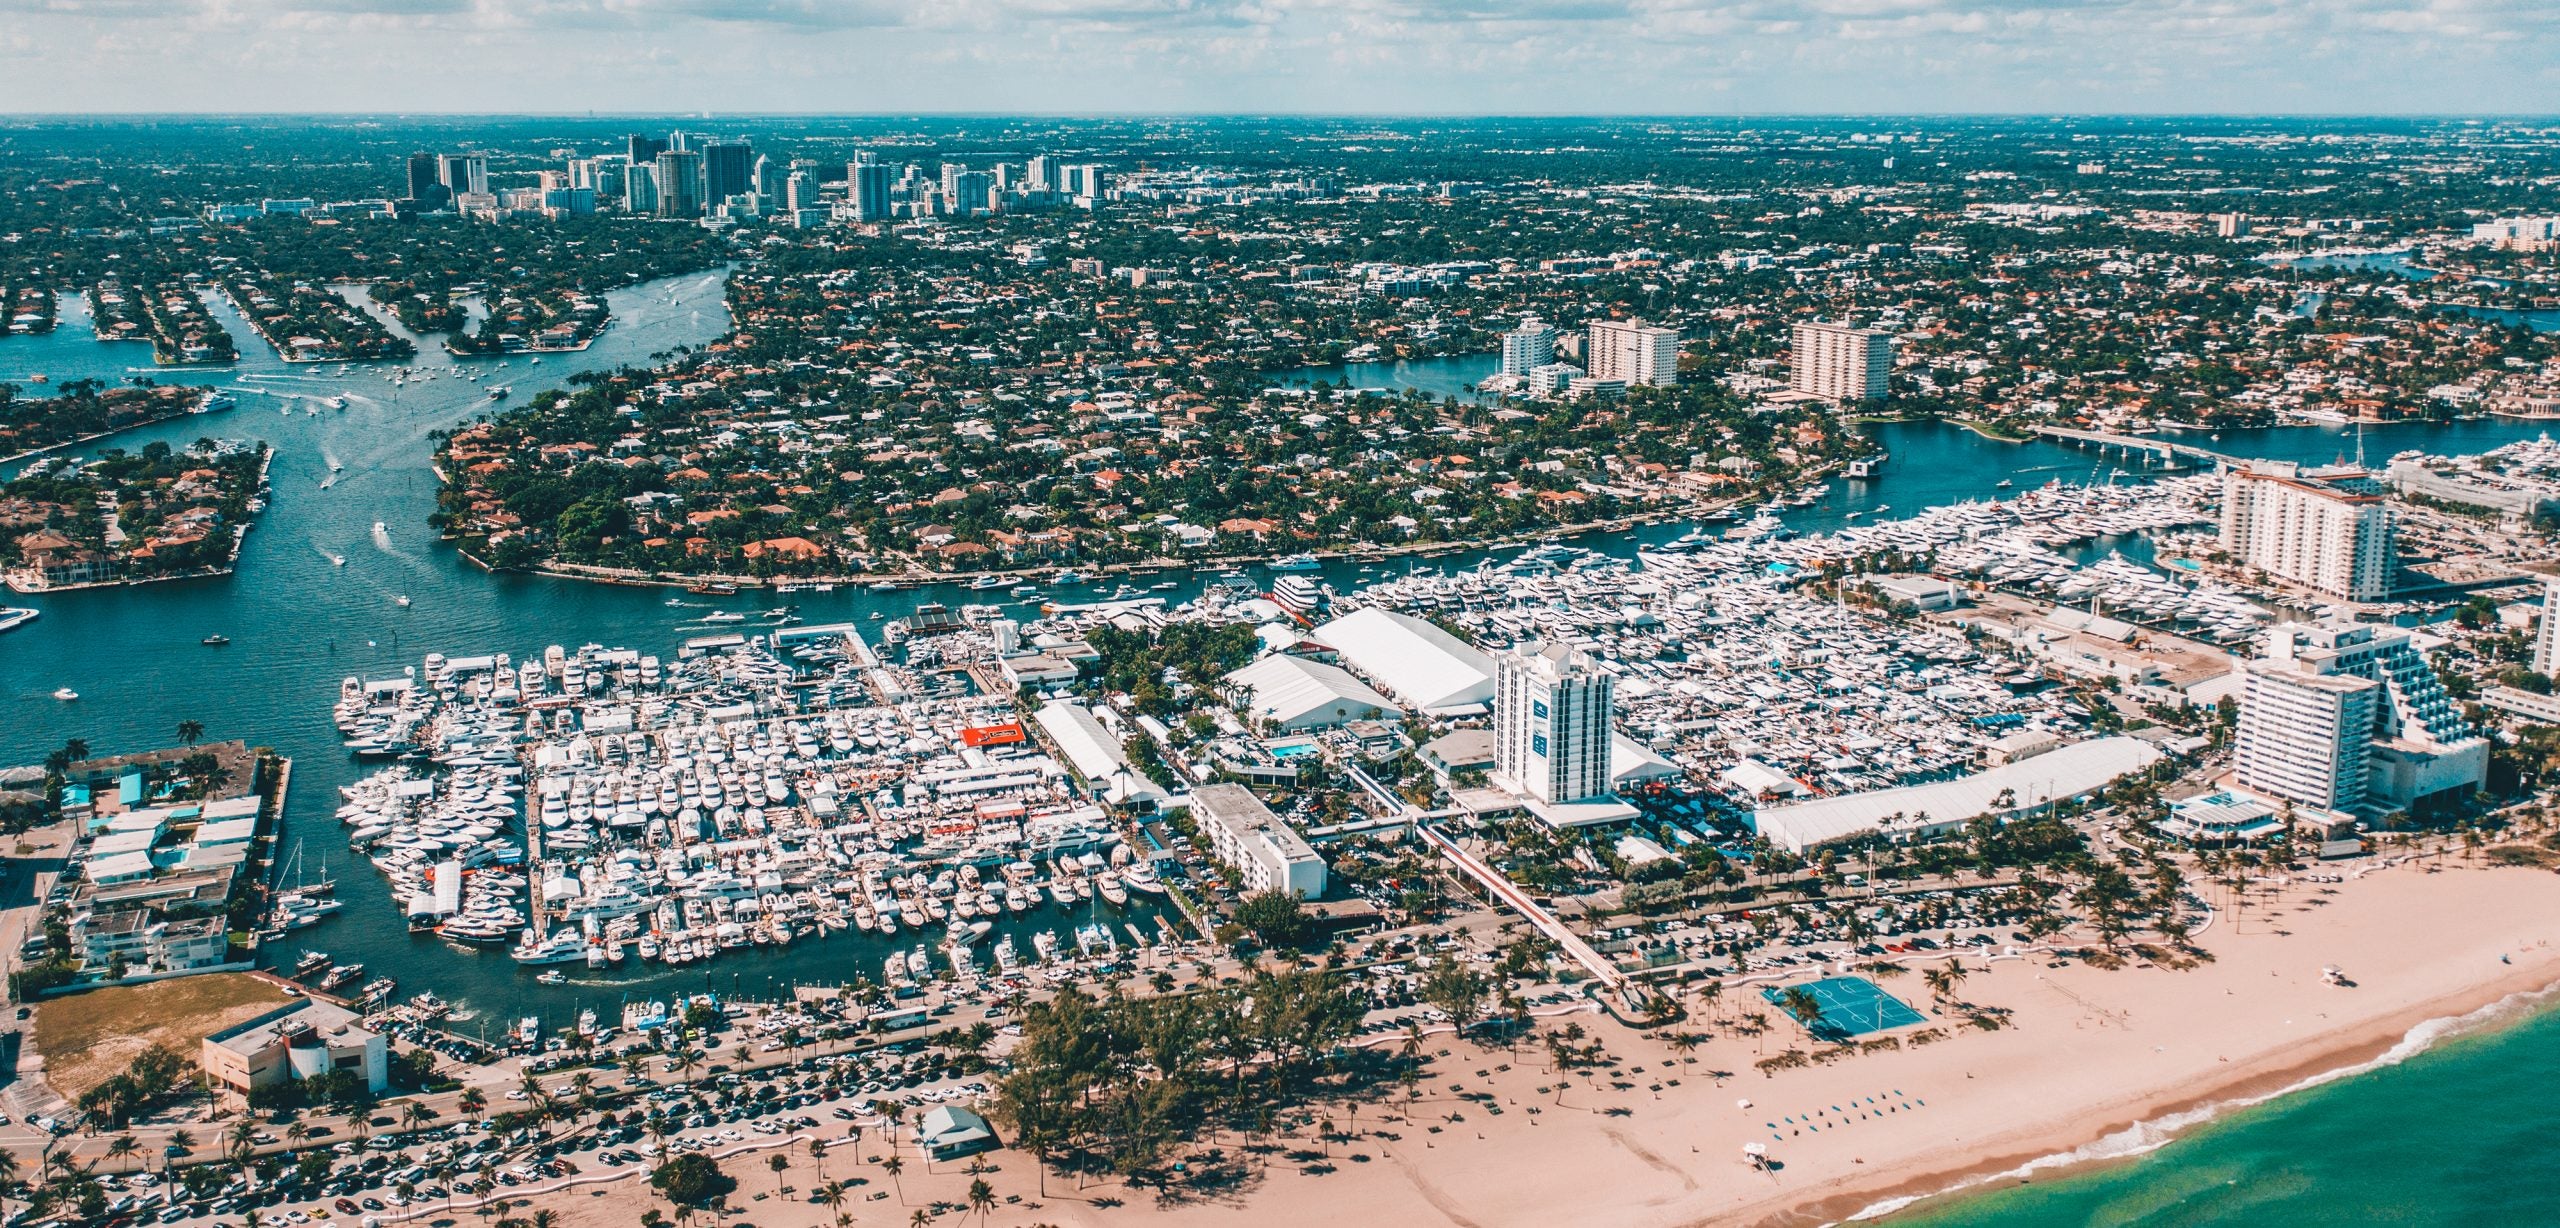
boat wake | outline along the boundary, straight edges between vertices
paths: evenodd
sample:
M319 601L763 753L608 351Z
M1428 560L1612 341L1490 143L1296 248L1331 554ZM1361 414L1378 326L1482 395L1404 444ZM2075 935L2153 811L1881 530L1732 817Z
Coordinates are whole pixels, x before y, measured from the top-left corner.
M2129 1126L2078 1148L2035 1158L2010 1170L1967 1178L1937 1191L1889 1198L1867 1206L1845 1217L1851 1222L1879 1219L1922 1201L1946 1197L1989 1184L2023 1179L2039 1171L2135 1158L2160 1149L2187 1130L2227 1114L2405 1062L2447 1040L2502 1027L2531 1016L2560 997L2560 983L2540 989L2513 993L2462 1015L2425 1020L2411 1027L2396 1044L2368 1061L2324 1071L2263 1094L2218 1100Z

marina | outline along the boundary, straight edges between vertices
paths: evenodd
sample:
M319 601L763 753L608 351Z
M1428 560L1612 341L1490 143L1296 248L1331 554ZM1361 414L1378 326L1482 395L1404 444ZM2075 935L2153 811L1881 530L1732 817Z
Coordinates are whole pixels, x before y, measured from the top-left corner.
M974 698L868 702L872 686L912 695L922 688L899 667L878 661L850 626L756 639L690 640L673 659L599 646L465 657L429 654L415 674L343 681L333 716L354 757L393 761L341 790L347 839L383 874L409 931L463 948L502 948L518 966L678 967L850 933L922 941L888 948L874 981L889 988L950 979L964 995L987 973L1033 974L1014 942L1029 943L1039 964L1110 959L1130 896L1121 878L1129 852L1098 806L1079 798L1061 766L1022 738L1004 701ZM1149 944L1177 940L1160 925Z
M712 635L852 623L875 641L925 603L997 600L1029 637L1046 601L1063 617L1156 616L1198 599L1219 576L1177 571L1132 584L1068 569L1039 576L1036 594L973 592L960 585L800 585L791 593L702 584L673 610L667 592L516 574L488 575L428 540L423 525L435 508L425 437L482 409L484 386L462 377L396 380L398 363L289 368L251 345L236 370L172 370L163 378L298 391L293 399L347 394L347 410L264 418L279 492L229 580L49 595L0 661L0 749L19 760L38 760L69 732L102 744L149 744L181 717L261 738L298 760L286 831L317 849L346 842L340 791L389 766L436 771L435 764L352 756L327 714L345 677L400 678L431 650L537 652L541 644L504 644L505 628L538 627L565 644L629 645L673 663L684 638ZM370 865L340 869L335 913L268 945L262 963L288 968L302 950L321 949L374 970L358 990L395 968L402 1002L422 992L481 1018L574 1018L580 1010L709 989L778 997L794 986L882 976L893 949L910 968L920 933L902 921L896 936L858 930L720 949L714 958L677 964L644 956L633 938L620 965L520 965L509 956L521 928L483 947L410 932L406 893ZM2007 443L1932 422L1869 427L1892 460L1869 480L1839 482L1768 512L1788 532L1745 556L1760 568L1812 550L1811 539L1894 515L2064 485L2085 488L2139 481L2140 459L2048 442ZM614 323L590 350L539 367L541 385L714 337L725 327L717 277L693 275L613 294ZM1428 572L1444 584L1528 552L1517 548L1378 560L1324 558L1316 571L1249 570L1248 585L1304 602ZM2367 428L2371 451L2476 452L2537 436L2541 424L2495 420ZM974 952L981 967L1036 960L1041 942L1072 952L1080 924L1044 889L1046 925L1019 924L1010 907ZM1667 522L1565 540L1643 575L1639 554L1689 538L1691 547L1762 518L1747 508L1734 524ZM2350 432L2329 426L2227 432L2212 447L2235 454L2324 461L2355 447ZM85 352L114 350L71 328L0 341L0 370L31 366L64 379L91 374ZM2151 538L2099 538L2035 546L2084 569L2115 548L2154 574ZM191 442L198 425L181 421L126 432L118 446ZM231 639L216 691L197 687L215 630ZM528 925L540 859L528 847L520 895ZM119 659L118 671L68 670L48 663ZM521 809L491 838L523 844ZM494 371L500 359L460 359L469 371ZM1948 544L1998 538L1995 524ZM274 396L240 396L243 410L277 402ZM738 613L739 621L695 622L709 613Z

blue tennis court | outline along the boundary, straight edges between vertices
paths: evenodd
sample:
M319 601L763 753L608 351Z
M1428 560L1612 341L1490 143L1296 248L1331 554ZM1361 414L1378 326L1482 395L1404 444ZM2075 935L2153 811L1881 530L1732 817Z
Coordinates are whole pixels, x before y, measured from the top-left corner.
M1841 1040L1925 1022L1925 1016L1864 977L1838 975L1796 986L1812 996L1820 1010L1807 1029L1821 1039ZM1780 1005L1783 989L1772 987L1762 989L1762 997L1774 1005Z

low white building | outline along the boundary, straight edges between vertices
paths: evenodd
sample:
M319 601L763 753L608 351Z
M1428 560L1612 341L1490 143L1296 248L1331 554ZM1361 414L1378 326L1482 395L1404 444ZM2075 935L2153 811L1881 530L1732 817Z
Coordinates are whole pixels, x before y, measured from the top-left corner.
M1320 898L1327 886L1327 866L1306 841L1241 785L1218 784L1202 786L1191 792L1191 812L1200 835L1209 842L1211 854L1238 872L1246 892L1285 891L1307 899Z
M1090 709L1081 704L1065 701L1051 701L1036 711L1034 719L1067 759L1069 765L1097 794L1114 803L1128 805L1159 805L1169 796L1129 762L1122 744Z

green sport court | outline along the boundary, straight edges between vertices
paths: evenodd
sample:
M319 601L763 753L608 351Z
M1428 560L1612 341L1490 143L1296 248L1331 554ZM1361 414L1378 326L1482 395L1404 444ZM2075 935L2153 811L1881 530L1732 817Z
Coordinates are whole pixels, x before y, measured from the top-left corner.
M1820 1012L1809 1029L1817 1038L1841 1040L1925 1022L1925 1015L1889 994L1868 978L1853 976L1835 976L1796 986L1814 997ZM1773 1005L1780 1004L1782 989L1778 987L1762 988L1762 997Z

